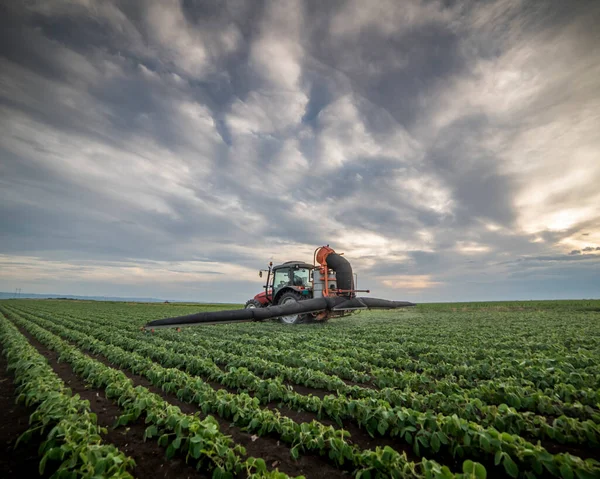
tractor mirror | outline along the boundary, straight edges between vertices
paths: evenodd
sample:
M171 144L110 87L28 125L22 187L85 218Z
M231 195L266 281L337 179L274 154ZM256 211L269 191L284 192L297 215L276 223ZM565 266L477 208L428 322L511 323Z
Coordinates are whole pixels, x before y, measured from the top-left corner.
M259 277L261 277L262 279L263 273L262 271L261 271L259 271Z

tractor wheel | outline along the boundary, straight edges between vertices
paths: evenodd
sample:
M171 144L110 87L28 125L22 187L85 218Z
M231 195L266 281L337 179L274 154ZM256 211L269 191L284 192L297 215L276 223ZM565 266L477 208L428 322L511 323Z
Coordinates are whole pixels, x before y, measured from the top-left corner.
M263 306L260 302L254 299L250 299L252 300L247 301L244 309L251 309L258 308L262 308Z
M303 300L304 298L303 296L293 291L290 291L283 293L281 297L279 298L278 305L283 305ZM306 322L307 314L292 314L294 315L283 316L279 318L280 322L286 324L300 324Z

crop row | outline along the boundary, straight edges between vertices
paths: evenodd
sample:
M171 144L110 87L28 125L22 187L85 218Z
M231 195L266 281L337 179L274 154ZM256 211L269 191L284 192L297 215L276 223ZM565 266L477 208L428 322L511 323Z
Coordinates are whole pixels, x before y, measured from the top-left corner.
M135 467L135 462L112 445L103 444L101 434L108 432L98 425L95 413L91 412L89 402L81 399L78 395L73 396L63 382L54 372L45 359L9 321L0 316L0 339L8 364L8 370L13 372L18 394L17 400L29 406L37 406L30 418L30 427L17 441L17 448L21 441L26 441L33 435L46 435L39 449L39 453L42 457L39 466L39 471L41 475L49 465L57 477L89 477L108 476L122 479L133 478L128 471Z
M520 413L504 404L488 406L477 400L467 400L459 394L447 396L442 393L427 395L389 389L379 391L347 385L342 381L325 384L323 375L312 375L304 369L272 365L259 358L243 358L227 363L229 372L225 373L210 360L197 355L197 350L190 345L167 340L151 335L145 339L157 347L149 345L137 351L144 355L155 359L167 367L176 367L194 375L199 375L227 386L251 391L264 403L271 401L280 401L293 409L303 409L320 414L324 413L340 424L342 419L353 419L371 434L399 434L389 424L387 417L405 411L406 406L424 413L432 409L440 411L447 415L455 414L464 419L476 422L485 427L493 427L500 431L520 435L524 433L535 438L548 438L562 443L583 444L599 444L600 427L591 420L581 422L565 416L556 417L550 425L544 417L528 413ZM129 350L134 350L139 343L139 332L134 339L127 333L117 333L116 327L109 325L100 330L74 320L68 320L68 326ZM291 381L313 387L317 379L340 394L359 399L353 402L345 397L327 396L323 399L300 395L283 385L281 381ZM261 380L248 370L261 372L276 379ZM380 414L368 414L371 409L378 410ZM395 404L400 407L392 407L381 400ZM417 453L420 446L416 443Z
M310 331L296 331L286 334L277 333L269 343L279 350L284 351L310 339L309 350L316 352L320 358L330 354L346 356L356 353L366 353L368 357L360 356L361 361L366 365L372 364L372 360L393 360L386 365L393 368L409 369L411 364L429 366L456 367L456 371L447 371L454 376L469 375L470 366L486 365L498 378L506 366L517 366L524 361L532 370L523 369L517 373L525 377L538 367L543 371L542 380L551 380L555 371L545 371L550 367L568 374L589 368L589 387L596 387L599 383L600 365L594 351L597 346L597 339L583 337L577 339L576 348L568 347L555 336L546 342L539 340L545 331L526 329L520 337L516 323L510 335L498 335L496 330L490 330L487 337L481 337L481 330L477 331L478 342L470 345L465 341L448 343L448 333L457 333L450 317L447 323L439 323L439 328L425 336L421 328L416 338L406 334L406 328L415 318L408 315L399 315L397 319L406 323L399 328L391 328L389 324L379 331L372 325L355 325L350 329L325 326L323 334L315 334ZM229 326L227 337L237 342L246 342L255 346L263 344L262 339L255 334L255 327L246 326L246 334L243 325ZM220 336L220 331L206 330L205 334L211 339ZM583 378L574 378L576 386L586 386L579 382ZM469 336L470 331L466 330L460 337ZM513 376L514 372L506 371L508 376ZM583 349L587 341L587 349ZM565 382L563 377L559 382Z
M484 379L486 374L496 378L513 376L515 366L523 366L519 372L525 378L532 373L546 382L568 382L570 377L573 385L580 387L589 381L592 388L599 384L600 364L582 346L586 338L579 339L577 351L560 345L555 340L546 345L537 341L540 333L536 331L536 342L526 341L515 334L491 342L493 347L477 347L476 354L465 361L470 349L460 345L431 340L423 341L408 340L402 335L394 335L394 330L377 331L368 325L368 329L357 327L351 330L329 329L324 337L308 333L283 334L279 330L276 337L270 338L269 344L279 351L293 350L298 344L308 342L306 349L318 353L318 358L323 359L331 355L351 361L356 369L366 371L372 365L407 370L417 370L423 367L436 367L441 369L429 371L442 377L449 376L475 377L474 372L479 379ZM228 334L235 343L246 343L256 347L262 347L265 343L254 334L244 334L243 325L237 325L228 330ZM205 329L204 335L211 340L222 340L222 333ZM130 317L120 323L127 328L136 328ZM593 351L597 344L591 339L589 349ZM555 377L556 371L569 377ZM553 352L552 357L548 357L548 351ZM356 356L360 361L352 360Z
M520 435L524 433L537 438L548 438L562 443L583 444L600 444L600 426L591 420L580 421L560 414L550 425L544 417L529 412L520 413L505 404L487 405L478 399L470 399L460 394L447 395L442 392L427 395L389 388L378 390L347 385L334 379L326 383L327 378L305 369L274 365L260 358L245 357L223 363L230 373L224 373L209 359L198 356L194 347L156 337L149 337L148 342L159 347L165 347L174 354L169 356L170 365L224 384L231 387L243 387L255 392L269 391L264 400L281 400L291 407L301 407L314 412L324 412L334 420L356 418L351 412L365 404L377 404L393 413L406 407L423 412L434 410L446 415L456 414L467 420L474 421L486 427L492 426L500 431ZM304 398L282 385L283 380L312 387L322 387L358 401L343 401L351 406L345 408L329 396L322 401L317 398ZM373 417L365 426L370 433L381 432L382 428ZM275 378L270 380L261 381L249 371L258 373L264 378ZM546 409L553 413L560 412L556 407ZM383 401L390 403L389 407L381 406ZM152 354L157 349L148 349L148 354ZM234 375L242 379L232 378L235 370L240 371ZM576 411L587 411L583 407ZM589 412L596 413L589 407Z
M550 389L567 402L574 399L589 400L591 405L596 404L600 399L595 392L600 386L600 367L595 360L586 355L569 353L562 361L542 355L535 357L531 354L520 358L513 348L505 348L506 356L498 356L494 350L478 350L476 357L464 362L464 353L455 347L444 350L438 343L433 351L413 344L403 344L404 339L392 342L388 335L373 338L371 330L367 337L375 339L374 343L361 344L343 337L339 339L329 333L325 339L300 333L289 338L273 337L268 346L254 335L232 334L224 340L222 332L203 330L204 341L235 352L237 346L249 346L263 357L294 367L302 366L316 369L327 368L327 372L355 382L373 381L378 386L405 387L395 382L397 370L417 373L419 377L427 376L428 381L413 381L410 387L425 391L437 389L437 379L455 382L462 388L470 388L474 378L480 381L506 379L510 384L529 386L539 389ZM130 321L123 321L121 326L132 329L136 328ZM301 350L297 348L298 343L303 345ZM576 395L583 393L581 399Z
M141 386L134 387L132 381L122 372L89 357L57 336L34 324L12 315L12 320L25 329L44 345L57 352L60 360L69 363L76 374L80 375L94 387L104 387L107 397L116 401L124 412L117 421L117 426L127 425L144 415L147 426L144 438L157 437L160 445L166 447L166 458L179 454L185 455L186 461L195 463L197 469L211 470L214 478L225 478L243 474L250 478L288 479L287 475L276 470L268 471L264 460L251 457L244 460L246 452L242 446L234 444L232 440L220 432L218 424L211 415L202 420L195 415L183 414L179 408L166 402L158 395Z
M201 380L176 369L165 368L139 355L99 341L56 324L38 318L24 319L20 316L12 315L13 320L25 328L46 338L53 337L55 341L63 341L47 330L56 330L63 337L77 343L93 352L104 355L110 362L138 374L143 374L156 386L168 392L176 393L181 400L198 404L205 413L214 412L255 433L260 436L273 433L278 435L282 441L292 446L291 452L293 457L297 457L303 451L314 451L320 454L325 454L338 465L342 466L347 463L354 468L356 475L362 477L409 477L448 478L455 477L448 468L430 460L424 459L418 464L407 460L405 453L401 454L389 447L363 451L348 442L349 433L315 421L299 424L289 418L267 409L260 408L258 400L246 394L235 395L222 390L216 391ZM481 470L481 466L469 461L465 468L472 466ZM48 329L44 329L34 323L42 325Z
M501 381L482 381L466 390L452 381L436 381L432 393L419 392L424 384L430 382L425 374L421 374L393 371L380 371L379 382L384 382L384 378L388 378L393 387L386 386L378 390L357 385L350 386L335 376L331 376L320 371L302 367L292 367L293 361L283 359L285 365L271 360L270 352L249 346L230 344L230 348L218 343L208 344L194 336L181 335L178 341L175 336L162 334L156 336L169 341L162 344L188 354L197 353L203 345L202 354L223 367L236 367L245 366L264 377L281 377L286 381L310 387L319 388L347 395L356 398L368 398L383 399L394 405L407 405L407 399L415 409L434 409L446 414L457 413L475 408L480 410L482 402L492 405L506 403L517 410L534 411L556 417L564 415L591 420L600 425L600 411L594 408L598 395L594 390L586 404L564 402L556 398L555 390L546 394L531 386L525 387ZM297 355L291 354L287 357L293 358Z
M527 472L534 471L537 475L547 471L558 476L565 470L574 471L584 478L586 474L594 474L598 472L597 462L590 460L584 461L579 458L565 454L551 455L543 448L532 444L518 436L499 432L459 418L455 415L451 416L434 415L430 413L421 413L405 408L390 409L385 403L374 401L370 403L332 396L324 399L321 408L336 407L350 415L361 424L366 425L374 419L376 426L414 445L418 454L422 450L435 452L446 451L460 457L464 455L492 459L497 463L502 462L505 470L509 475L516 476L519 470L517 463ZM129 346L132 350L155 358L160 357L168 366L174 353L165 349L132 342ZM175 372L170 370L170 384L173 390L179 390L178 394L185 396L186 387L191 377L182 371ZM97 344L90 336L59 326L55 326L61 335L67 335L82 344L93 344L92 348L97 349ZM128 361L138 361L137 369L142 370L152 367L145 357L119 350L121 356L129 355ZM262 388L256 388L264 394L277 395L279 390L275 381ZM229 378L235 377L239 381L245 381L246 371L231 371ZM113 338L115 342L121 341L116 332ZM308 398L312 401L319 401L319 398ZM303 398L296 395L296 400Z
M436 381L431 385L431 380L424 374L380 369L378 382L393 385L377 390L356 385L350 386L337 377L326 374L321 371L303 367L292 367L299 354L282 354L272 349L256 347L213 339L209 340L200 338L198 333L180 334L165 331L158 335L173 342L164 344L187 354L196 354L202 346L202 354L216 363L226 367L245 367L264 377L279 377L289 382L339 393L355 398L383 399L393 405L409 406L418 410L434 409L445 414L467 414L466 418L482 417L484 424L493 425L499 429L518 433L525 429L534 437L547 437L562 442L580 442L584 440L595 441L597 426L591 424L583 426L567 417L559 420L555 425L559 429L548 428L543 419L526 413L525 425L518 429L503 429L505 421L502 416L510 416L509 424L515 421L522 423L522 418L509 409L497 412L494 405L504 403L518 411L532 411L555 417L569 416L600 423L600 413L595 407L600 398L598 391L589 390L585 404L564 402L556 398L558 387L545 393L532 386L523 387L508 381L478 381L477 386L464 389L454 381ZM574 387L562 384L563 396L571 397ZM93 320L70 318L73 323L92 325ZM424 386L433 389L433 393L418 393ZM139 333L131 329L123 334L136 337ZM492 408L482 415L482 408ZM561 432L565 427L572 431ZM273 356L277 356L274 361L268 360ZM112 327L122 327L120 323L116 325Z
M441 359L432 364L407 358L385 361L380 346L362 350L358 347L332 344L317 348L313 344L314 339L302 341L280 348L273 344L258 343L255 337L246 342L238 337L225 339L214 332L203 330L201 335L185 334L182 341L193 341L198 346L235 352L251 350L261 357L292 367L307 367L336 375L355 382L371 382L379 387L409 388L424 392L439 391L442 386L454 392L471 389L482 383L502 381L508 385L543 391L550 396L558 396L567 403L576 400L592 406L599 402L600 368L589 366L586 371L577 369L571 364L562 363L563 370L553 361L545 359L536 362L531 359L496 361L491 357L468 366L457 364L462 358L457 352L450 358ZM161 330L160 335L170 336L175 333ZM401 348L396 347L396 353L400 355Z
M371 343L328 336L324 339L317 337L305 337L275 338L266 349L272 348L283 355L290 351L292 356L301 361L305 356L293 354L299 344L320 362L330 359L343 360L357 372L367 373L376 377L379 368L427 373L431 377L441 379L453 377L462 378L466 381L505 378L516 378L532 383L539 388L548 388L558 384L570 384L578 388L589 387L593 389L600 387L600 366L595 359L586 354L570 352L559 362L556 355L549 359L546 351L521 356L514 351L523 347L515 345L500 352L505 354L499 354L497 349L479 349L474 356L465 361L466 351L462 351L454 345L444 348L443 344L435 343L433 350L431 344L424 346L418 346L413 343L407 343L405 338L390 340L389 334L375 337L370 330L366 336L375 341ZM265 349L265 343L253 335L243 335L237 334L224 340L233 343L250 345L254 348ZM223 340L222 335L215 331L202 331L208 341ZM308 363L304 366L312 367Z
M446 395L466 393L471 397L492 403L505 403L517 409L531 410L554 416L565 414L595 420L596 414L593 410L600 401L600 370L589 358L585 358L588 373L567 362L557 363L556 359L543 358L511 359L507 361L498 361L492 356L478 362L476 366L460 366L455 363L462 355L454 351L451 364L446 362L449 358L438 358L435 364L403 358L399 364L383 356L394 348L383 349L380 345L362 351L355 343L351 349L345 344L336 344L335 338L327 337L330 346L315 347L319 337L298 341L303 349L298 349L296 344L286 344L281 338L274 338L266 348L263 341L243 334L225 340L216 332L203 329L201 338L198 334L183 335L177 341L192 342L196 348L204 346L217 362L222 362L223 351L241 355L250 350L256 356L294 368L305 367L341 377L356 382L372 381L379 388L409 388L423 393L438 392ZM136 328L129 322L111 318L111 322L118 322L124 329L132 331ZM574 402L573 407L556 404L555 397L568 404ZM495 395L494 400L487 400L490 390ZM161 335L172 337L173 332L163 331ZM380 368L372 363L389 365ZM495 386L499 384L503 385L499 391ZM569 359L576 364L573 354ZM401 348L395 347L396 355ZM583 387L590 383L594 387Z

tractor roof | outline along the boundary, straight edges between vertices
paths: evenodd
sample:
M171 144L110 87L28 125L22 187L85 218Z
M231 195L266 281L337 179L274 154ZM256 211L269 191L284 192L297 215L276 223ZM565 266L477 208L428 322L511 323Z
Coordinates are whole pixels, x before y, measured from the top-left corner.
M273 267L273 270L284 268L295 267L302 268L311 269L315 268L315 266L311 264L306 263L302 261L289 261Z

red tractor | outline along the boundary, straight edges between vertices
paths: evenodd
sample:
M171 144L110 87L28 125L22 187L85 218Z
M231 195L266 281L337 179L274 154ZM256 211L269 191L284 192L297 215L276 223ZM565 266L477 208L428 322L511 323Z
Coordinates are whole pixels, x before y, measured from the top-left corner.
M314 253L313 264L296 261L290 261L273 267L271 262L267 270L261 270L259 276L263 277L263 271L267 272L265 290L247 302L244 309L208 312L200 312L188 315L151 321L144 327L148 329L189 325L210 324L277 319L283 323L294 324L315 321L323 322L332 317L346 315L351 311L363 309L394 309L414 306L413 303L402 301L390 301L376 298L356 297L358 291L371 292L367 290L357 290L351 265L342 255L337 253L327 245L317 248Z
M299 301L305 299L313 298L314 281L313 277L315 266L310 264L298 261L289 261L273 267L271 263L267 271L267 278L264 290L246 303L245 308L260 308L270 306L274 304L286 304ZM292 324L300 322L302 315L290 315L280 317L280 321L285 323ZM261 270L259 274L262 278L264 272Z
M314 264L310 264L300 261L291 261L275 266L270 263L268 269L259 271L260 278L265 271L267 275L265 290L246 303L245 308L247 309L267 307L273 305L284 305L304 300L322 297L342 296L353 297L357 291L369 292L369 290L354 290L354 279L350 263L344 258L327 245L316 249L313 258ZM348 311L341 311L335 314L312 313L304 314L292 314L279 317L280 322L290 324L296 324L312 320L323 321L332 316L343 316ZM341 289L337 288L339 282Z

